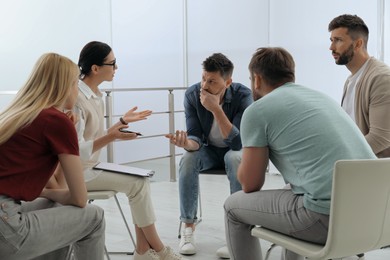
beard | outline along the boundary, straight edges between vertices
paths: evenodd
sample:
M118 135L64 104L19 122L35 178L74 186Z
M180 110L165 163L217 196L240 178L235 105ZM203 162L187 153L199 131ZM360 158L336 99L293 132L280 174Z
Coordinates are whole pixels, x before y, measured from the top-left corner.
M256 101L262 97L260 94L254 91L252 91L252 93L254 101Z
M348 49L344 52L340 54L339 53L339 58L334 62L339 65L345 65L349 63L352 59L354 57L353 44L351 44Z
M254 82L252 81L251 81L251 87L253 100L256 101L261 98L260 94L257 92L254 86Z

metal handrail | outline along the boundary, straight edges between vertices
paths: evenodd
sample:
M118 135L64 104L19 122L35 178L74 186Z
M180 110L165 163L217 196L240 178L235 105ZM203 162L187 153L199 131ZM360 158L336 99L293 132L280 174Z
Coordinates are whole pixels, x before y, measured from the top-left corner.
M132 88L110 89L101 89L101 91L106 93L105 102L106 100L106 116L105 114L107 128L112 127L112 119L114 116L112 112L112 99L111 92L125 92L154 91L158 91L165 90L169 91L168 96L168 111L163 113L169 113L169 133L175 133L175 123L174 114L177 112L183 112L181 111L175 111L174 106L174 97L173 90L184 90L187 88L181 87L164 87L162 88ZM176 160L175 145L169 142L169 155L167 156L170 160L169 166L170 170L170 181L176 181ZM107 162L113 162L113 143L110 143L107 147ZM154 157L147 160L158 159L162 157ZM146 136L143 138L150 138L156 136Z
M18 91L0 91L0 95L13 95L17 94Z
M178 112L184 112L181 110L175 111L174 106L174 96L173 91L178 90L186 90L186 87L163 87L161 88L156 87L152 88L139 88L103 89L100 90L105 93L105 98L106 112L104 116L106 120L107 129L113 125L113 118L122 116L120 115L113 115L112 106L113 108L113 101L111 93L116 92L129 92L152 91L168 91L168 111L153 112L153 114L165 113L169 113L169 133L175 133L175 123L174 114ZM170 158L169 169L170 167L170 181L176 181L176 160L175 145L169 142L169 155L160 157L154 157L143 160L142 161L164 158ZM113 143L107 144L107 162L113 162L114 156ZM17 91L0 91L0 95L13 95L17 93ZM153 135L151 136L145 136L141 138L150 138L155 137L161 135Z

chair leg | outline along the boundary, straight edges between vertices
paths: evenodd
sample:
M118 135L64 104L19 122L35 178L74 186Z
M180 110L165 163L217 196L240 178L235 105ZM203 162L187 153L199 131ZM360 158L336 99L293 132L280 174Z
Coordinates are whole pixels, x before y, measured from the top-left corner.
M126 227L132 242L134 247L134 251L127 254L132 255L133 255L136 248L136 244L130 229L128 223L124 214L121 207L118 199L116 195L114 195L115 200L121 214Z
M73 254L73 246L72 243L69 247L66 258L64 259L68 260L72 260L74 259Z
M272 250L273 249L278 245L275 244L271 244L271 245L267 251L265 256L264 260L268 260L269 257Z
M362 253L357 255L358 259L359 260L364 260L365 259L365 255L366 254Z
M110 257L107 249L105 245L104 247L104 249L107 259L108 260L110 260Z
M196 222L195 225L198 225L202 220L202 205L201 198L200 187L199 189L198 196L199 214L199 218ZM178 236L179 240L181 237L181 233L182 223L184 222L180 221L179 225Z
M73 254L74 250L73 249L73 245L70 245L67 253L66 260L74 260L74 256ZM107 260L110 260L110 257L107 250L106 246L104 246L104 251L107 258Z
M130 237L133 244L134 248L133 252L108 252L108 251L105 245L104 247L105 253L108 260L110 260L110 258L109 253L114 254L122 254L133 255L135 250L136 250L136 244L132 234L125 216L121 207L118 199L116 195L114 195L115 200L118 208L121 214L122 218L124 222ZM95 200L91 199L87 201L90 204ZM71 258L69 258L69 260L71 260ZM69 252L68 253L69 255ZM67 259L68 260L68 257Z
M182 221L180 221L179 224L178 237L180 240L181 236L181 231L182 225Z
M198 195L199 211L199 218L196 223L196 225L202 221L202 204L201 197L200 186L199 188Z

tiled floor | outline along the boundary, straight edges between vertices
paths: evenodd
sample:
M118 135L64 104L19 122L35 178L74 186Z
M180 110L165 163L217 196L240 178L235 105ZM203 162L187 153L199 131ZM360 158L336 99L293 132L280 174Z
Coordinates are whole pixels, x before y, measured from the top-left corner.
M213 260L219 258L215 255L215 251L225 243L224 232L223 212L222 205L229 193L228 182L225 175L201 175L200 180L200 185L202 198L203 220L198 226L196 232L196 238L198 250L197 254L192 256L186 256L191 260ZM177 236L179 224L179 215L178 186L177 182L169 182L168 169L164 164L146 163L135 165L137 166L156 169L156 173L151 182L152 195L157 219L156 225L160 236L163 242L177 251L179 240ZM113 199L104 201L95 201L94 203L105 209L106 215L106 244L109 251L120 251L133 250L133 248L119 212ZM390 249L384 249L366 253L365 260L385 260L390 259ZM265 187L267 189L278 188L283 186L283 179L278 175L271 174L267 176ZM128 222L131 223L130 210L127 202L127 198L122 194L117 194L123 209L128 218ZM134 258L129 255L111 254L110 257L113 260L130 260ZM269 260L280 260L280 249L276 248ZM267 241L261 241L264 255L269 245ZM358 259L356 257L349 257L348 260ZM134 235L134 229L132 225L131 228Z

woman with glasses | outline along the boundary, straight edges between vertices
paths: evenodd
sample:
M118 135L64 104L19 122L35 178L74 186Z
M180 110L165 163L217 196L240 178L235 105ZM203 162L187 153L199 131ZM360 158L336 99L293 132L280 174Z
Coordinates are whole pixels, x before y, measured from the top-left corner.
M151 200L149 179L119 174L111 172L91 169L98 162L100 149L117 139L126 140L134 139L138 136L134 133L127 133L120 131L123 128L127 128L129 123L141 120L145 120L152 112L148 110L136 112L137 107L132 108L119 119L121 120L105 131L104 130L104 122L102 94L99 90L99 85L105 81L112 82L117 67L114 53L109 45L101 42L94 41L85 45L80 54L78 64L81 71L79 86L79 94L76 106L76 113L79 117L79 122L76 127L78 132L81 154L83 160L87 189L90 190L113 190L118 192L125 193L128 198L132 214L133 221L135 226L137 246L134 255L134 260L151 259L162 259L167 260L183 258L175 254L171 248L163 244L159 237L154 224L155 220L155 216Z
M82 164L80 159L77 135L72 119L62 111L72 109L76 101L78 93L78 67L69 58L53 53L49 53L42 56L37 62L29 78L8 107L0 113L0 255L0 259L14 260L25 259L65 259L69 249L69 245L73 244L74 254L77 259L103 259L104 239L104 232L105 228L103 210L95 205L86 205L87 197L87 191L84 180ZM45 185L60 165L68 186L63 189L45 189Z

